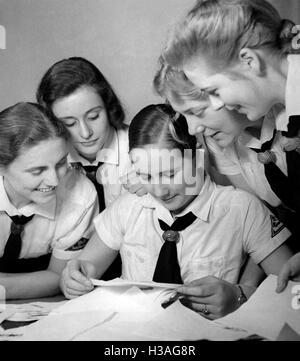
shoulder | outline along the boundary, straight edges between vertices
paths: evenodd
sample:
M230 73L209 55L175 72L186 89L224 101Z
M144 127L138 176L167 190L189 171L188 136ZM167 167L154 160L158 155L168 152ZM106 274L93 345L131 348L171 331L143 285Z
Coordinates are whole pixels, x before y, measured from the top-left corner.
M128 192L126 192L122 194L111 203L107 209L108 213L112 208L116 209L117 208L126 214L130 214L134 209L141 208L143 207L145 196L141 197L137 196L136 194L132 194Z
M85 207L89 206L95 202L97 198L97 194L94 186L90 180L78 169L74 168L70 168L61 183L58 190L57 197L60 203L65 203L81 205Z
M215 206L219 205L223 205L224 208L230 209L234 209L238 212L243 212L247 213L250 208L256 208L258 209L264 207L263 202L255 196L243 190L235 188L231 186L224 186L216 185L214 196L214 204Z

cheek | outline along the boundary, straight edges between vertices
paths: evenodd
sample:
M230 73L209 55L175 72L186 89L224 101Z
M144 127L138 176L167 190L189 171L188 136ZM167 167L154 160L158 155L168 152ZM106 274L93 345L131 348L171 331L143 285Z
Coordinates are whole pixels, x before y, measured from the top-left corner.
M102 116L104 117L101 117L97 120L94 122L93 122L91 126L94 131L94 135L95 134L99 136L103 136L102 137L106 135L106 133L110 127L110 122L109 124L108 120L106 116Z
M71 137L71 141L74 142L76 142L79 138L80 140L79 129L76 125L75 127L69 128L67 128L68 131Z

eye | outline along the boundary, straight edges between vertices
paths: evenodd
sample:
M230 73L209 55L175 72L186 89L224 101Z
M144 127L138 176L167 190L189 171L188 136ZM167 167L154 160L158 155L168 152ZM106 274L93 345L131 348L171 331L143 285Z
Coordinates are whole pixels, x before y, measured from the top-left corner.
M69 119L65 120L64 119L62 120L64 124L67 128L73 127L76 123L76 121L74 120L70 120L72 119L68 120Z
M100 112L101 111L96 111L98 112L93 112L88 115L88 120L92 120L91 121L98 119Z
M32 174L30 175L37 176L38 176L42 174L43 170L41 169L37 169L39 170L34 170L30 172Z
M219 97L219 93L217 89L213 89L208 91L207 91L210 96L212 96Z

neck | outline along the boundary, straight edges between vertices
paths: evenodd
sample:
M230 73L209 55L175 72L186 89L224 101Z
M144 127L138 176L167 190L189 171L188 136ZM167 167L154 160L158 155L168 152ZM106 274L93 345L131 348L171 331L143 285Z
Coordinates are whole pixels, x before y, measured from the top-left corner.
M262 126L264 118L261 118L256 121L248 123L250 124L250 126L245 128L245 132L246 131L254 137L258 139L260 139Z
M193 195L195 196L191 196L191 197L188 201L187 203L186 203L181 207L177 209L170 212L172 216L174 216L180 213L188 207L193 201L197 196L198 195Z
M268 73L268 76L270 80L270 89L272 89L273 96L274 100L273 103L275 104L279 103L285 105L285 94L287 78L288 70L288 64L287 57L285 57L275 62L277 63L272 62L272 64Z

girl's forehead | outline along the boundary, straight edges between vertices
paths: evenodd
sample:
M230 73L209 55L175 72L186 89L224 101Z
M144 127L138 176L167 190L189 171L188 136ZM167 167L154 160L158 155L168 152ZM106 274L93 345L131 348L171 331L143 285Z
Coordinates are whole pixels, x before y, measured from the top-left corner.
M39 164L47 163L49 161L53 161L58 160L65 155L68 151L68 144L66 140L62 138L56 137L42 140L36 144L32 145L25 146L20 149L19 154L16 158L12 163L11 166L29 167Z
M143 148L134 148L130 153L131 160L134 166L140 170L140 171L145 170L149 170L149 168L154 169L159 169L159 171L163 171L172 168L181 166L183 159L182 153L180 149L173 149L149 147Z

